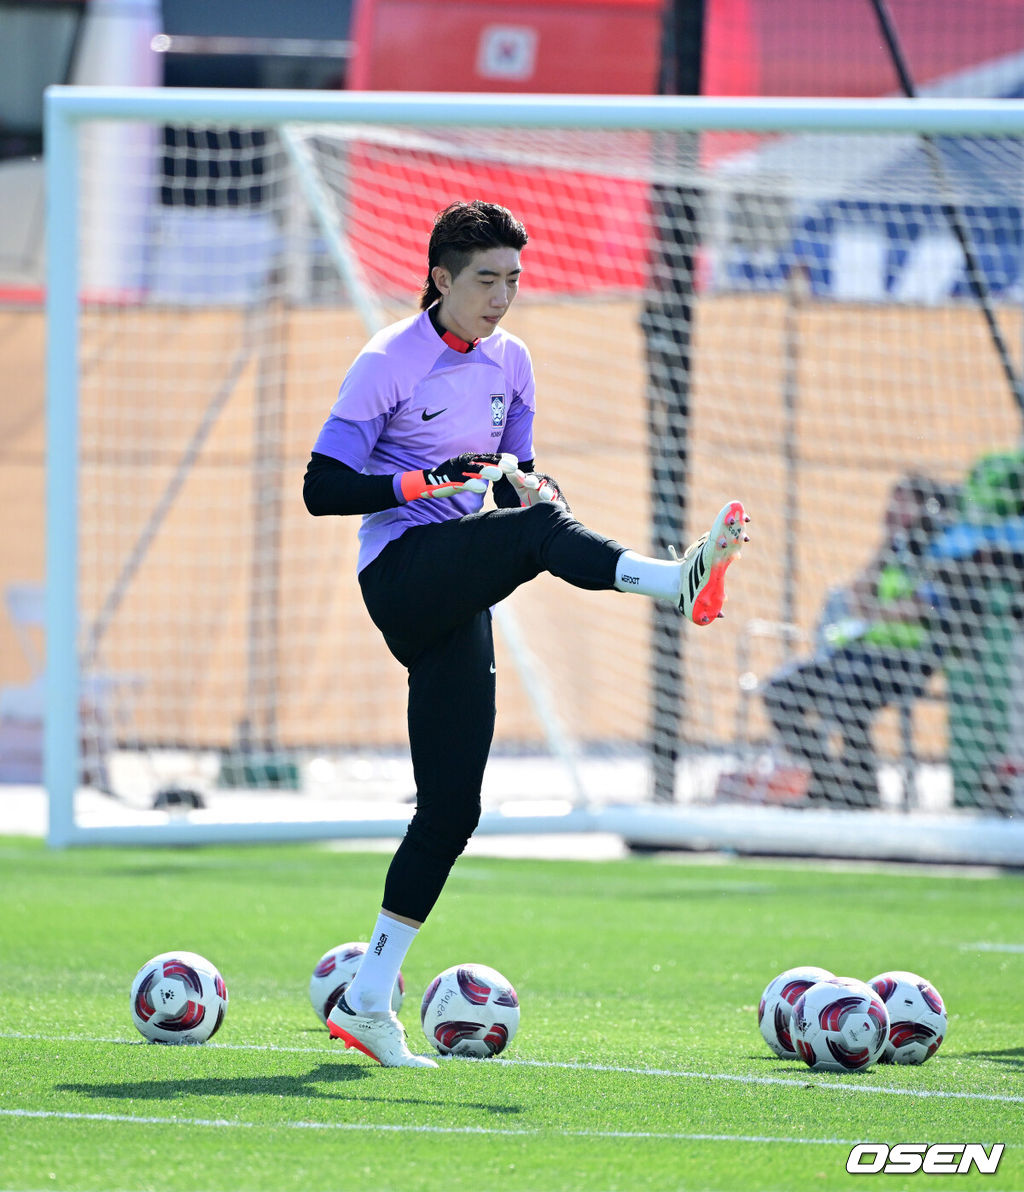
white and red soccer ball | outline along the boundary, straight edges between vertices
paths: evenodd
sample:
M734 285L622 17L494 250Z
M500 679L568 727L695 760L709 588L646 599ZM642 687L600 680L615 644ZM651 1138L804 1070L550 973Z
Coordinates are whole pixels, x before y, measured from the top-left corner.
M309 982L309 997L314 1011L325 1026L328 1016L355 976L368 945L364 942L348 942L332 948L322 956L315 966ZM397 1014L404 1000L405 985L403 976L400 971L392 990L391 1009Z
M889 1035L889 1016L883 1000L869 984L851 978L833 977L813 985L800 995L793 1007L790 1032L795 1051L813 1071L855 1072L868 1069L881 1058Z
M510 982L493 968L476 964L451 966L433 979L422 998L421 1023L426 1038L442 1055L472 1058L487 1058L500 1054L515 1036L520 1020L519 996Z
M886 1005L890 1021L888 1037L880 1062L917 1065L925 1062L933 1056L940 1046L947 1031L948 1021L943 999L933 985L915 973L902 970L893 970L879 974L868 982Z
M793 1005L806 990L819 981L834 976L829 970L815 966L798 966L784 971L769 982L761 996L758 1009L758 1025L763 1038L773 1052L782 1059L795 1059L799 1057L791 1040L790 1027Z
M160 953L142 966L133 980L131 991L131 1013L135 1026L149 1042L171 1044L200 1044L211 1038L221 1026L228 1005L228 993L222 976L213 964L200 955L189 951Z

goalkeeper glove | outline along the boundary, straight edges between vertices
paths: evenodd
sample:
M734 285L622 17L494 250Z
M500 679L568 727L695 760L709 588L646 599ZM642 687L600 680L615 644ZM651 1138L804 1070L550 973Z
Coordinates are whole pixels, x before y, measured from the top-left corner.
M429 469L408 471L401 474L400 481L401 494L406 502L422 498L448 498L465 492L482 493L487 490L487 482L497 480L506 474L507 464L503 465L503 457L493 453L464 453Z
M538 472L524 473L517 469L508 478L519 499L521 507L526 507L543 503L554 503L567 512L571 511L558 483L548 474Z

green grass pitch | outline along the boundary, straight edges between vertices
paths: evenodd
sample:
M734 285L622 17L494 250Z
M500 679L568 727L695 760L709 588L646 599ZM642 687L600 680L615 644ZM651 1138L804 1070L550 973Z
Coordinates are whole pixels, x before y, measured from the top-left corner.
M308 1005L307 985L314 963L331 945L367 937L376 914L387 857L316 846L49 851L39 842L0 837L0 1189L249 1191L254 1190L564 1190L775 1189L791 1191L865 1186L844 1168L854 1142L1006 1144L997 1174L874 1176L883 1188L1024 1189L1024 880L1019 875L737 861L683 862L646 857L614 862L567 862L463 858L404 966L408 994L401 1013L415 1050L426 1050L417 1015L422 992L434 974L457 962L478 962L498 968L518 986L522 1024L505 1057L488 1061L442 1061L438 1071L388 1071L331 1041ZM949 1008L949 1034L935 1058L919 1068L880 1066L858 1075L819 1074L770 1054L756 1027L760 991L781 969L813 963L864 980L890 967L916 970L937 985ZM174 947L201 952L220 968L231 996L224 1026L201 1048L144 1044L128 1014L130 980L147 958Z

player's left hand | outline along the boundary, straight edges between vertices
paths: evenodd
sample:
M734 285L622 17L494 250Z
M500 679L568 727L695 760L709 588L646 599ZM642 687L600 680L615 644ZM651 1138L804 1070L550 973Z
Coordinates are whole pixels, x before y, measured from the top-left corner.
M558 483L550 475L538 472L524 473L517 468L508 478L520 500L520 506L525 507L543 503L556 504L567 512L571 511Z

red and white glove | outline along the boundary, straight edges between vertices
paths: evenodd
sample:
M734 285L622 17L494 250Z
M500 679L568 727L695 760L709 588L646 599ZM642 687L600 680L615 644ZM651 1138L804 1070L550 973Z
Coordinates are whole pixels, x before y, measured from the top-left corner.
M508 478L520 501L522 507L545 503L555 504L569 512L569 506L556 481L549 475L538 472L524 473L517 468Z
M465 492L482 493L486 491L488 482L497 480L508 473L501 462L503 457L493 453L464 453L429 469L408 471L401 474L401 493L406 502L423 498L448 498Z

